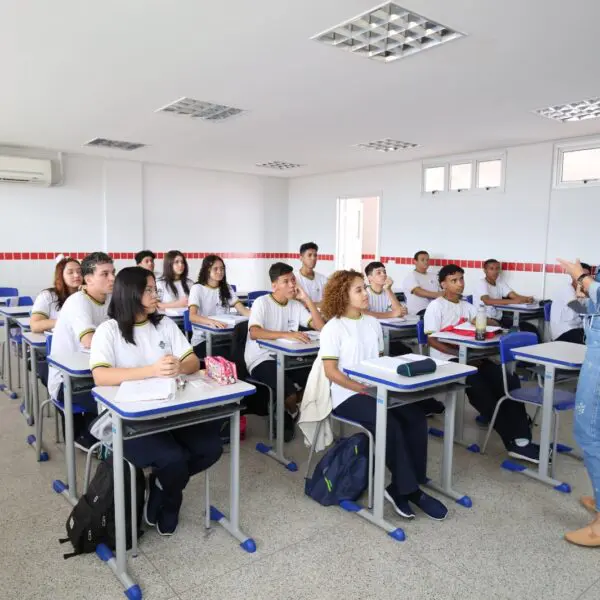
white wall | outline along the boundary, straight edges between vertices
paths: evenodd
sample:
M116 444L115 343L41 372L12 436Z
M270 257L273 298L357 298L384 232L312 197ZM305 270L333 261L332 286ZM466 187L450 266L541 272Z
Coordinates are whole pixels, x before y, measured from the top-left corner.
M600 246L597 230L600 215L599 188L580 188L568 190L552 190L553 146L552 142L509 148L506 153L505 192L483 192L460 194L421 195L422 162L418 161L291 180L289 195L289 239L291 248L308 235L316 241L325 252L333 252L335 247L336 215L336 199L341 196L364 196L381 195L381 221L380 256L385 257L411 257L417 250L426 249L435 257L442 259L483 260L494 257L503 262L530 263L554 263L557 256L571 257L580 256L593 263L600 262ZM539 296L545 291L546 298L565 280L565 275L541 273L506 271L506 277L516 290ZM388 270L398 285L411 267L388 262ZM467 293L472 290L480 273L480 269L466 269ZM306 220L305 214L313 215L312 219ZM550 210L550 227L546 222Z
M268 285L267 266L287 251L288 182L282 179L196 170L68 155L65 159L65 180L62 186L43 188L28 185L0 184L0 212L4 226L0 238L0 253L21 253L20 260L0 260L0 286L18 287L21 294L34 294L51 283L55 262L51 259L22 259L23 253L87 252L97 250L132 253L146 247L160 253L176 248L188 253L217 252L225 254L229 281L245 291ZM191 278L197 277L201 259L189 259ZM251 257L252 253L273 253L280 256L262 259ZM133 264L131 259L115 261L118 268Z

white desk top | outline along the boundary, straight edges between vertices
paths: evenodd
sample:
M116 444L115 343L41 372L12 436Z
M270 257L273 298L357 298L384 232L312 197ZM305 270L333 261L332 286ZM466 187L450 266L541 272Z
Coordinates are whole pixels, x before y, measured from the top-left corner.
M512 349L513 354L520 360L537 364L547 364L566 368L579 369L583 364L586 352L586 345L559 341L550 342Z
M0 313L6 316L12 317L19 316L23 316L30 315L33 306L8 307L6 306L0 306Z
M0 305L4 305L13 300L18 298L18 296L3 296L1 297L0 298Z
M475 338L461 335L451 332L437 332L428 335L431 337L451 342L457 345L462 345L468 348L487 348L497 346L501 337L502 336L496 336L493 338L480 341L475 340Z
M209 408L234 402L241 398L256 393L255 387L243 381L239 381L234 384L221 386L215 382L210 384L210 389L194 387L190 381L183 390L179 390L174 400L166 401L114 402L119 386L111 386L95 387L92 391L93 396L104 405L122 417L129 419L140 419L184 412L196 408Z
M419 322L419 317L413 315L409 315L406 317L400 318L384 319L380 319L379 322L382 327L392 329L398 329L398 330L414 328Z
M30 329L30 317L21 317L16 319L17 324L22 328L25 329Z
M347 375L366 381L383 384L389 389L395 391L407 392L425 389L460 380L477 372L476 368L469 365L464 365L453 362L448 362L439 366L434 373L412 377L406 377L378 368L361 364L354 365L344 370Z
M91 376L90 363L90 354L82 352L57 353L51 352L50 357L49 355L46 361L58 369L72 376Z
M230 333L234 331L235 327L238 323L245 322L249 321L249 317L244 316L240 315L222 315L218 316L235 323L233 326L227 325L223 328L217 328L209 325L197 323L192 322L191 324L193 329L198 329L209 332L214 333ZM217 318L215 317L207 317L210 318Z
M528 313L542 311L544 307L537 304L509 304L507 305L497 306L496 308L509 311L523 313Z
M321 345L318 341L306 343L298 342L289 343L281 342L278 340L257 340L259 346L271 350L281 352L286 355L296 355L317 354Z
M41 347L46 348L46 336L43 334L34 333L30 332L23 332L22 337L32 346L36 347Z

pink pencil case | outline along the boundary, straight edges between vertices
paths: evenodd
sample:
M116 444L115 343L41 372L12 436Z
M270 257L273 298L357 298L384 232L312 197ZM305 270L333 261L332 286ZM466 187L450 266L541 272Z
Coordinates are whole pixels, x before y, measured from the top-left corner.
M209 377L215 380L218 384L223 385L234 384L237 380L237 371L235 363L231 362L220 356L209 356L205 358L206 373Z

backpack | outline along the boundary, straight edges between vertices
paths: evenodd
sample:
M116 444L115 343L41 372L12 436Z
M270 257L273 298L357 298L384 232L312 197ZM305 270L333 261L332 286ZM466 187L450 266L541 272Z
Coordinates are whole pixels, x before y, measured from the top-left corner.
M66 523L67 537L59 540L61 544L70 541L74 549L72 553L63 554L65 559L81 554L95 552L97 545L104 542L112 551L116 546L115 530L114 487L112 457L100 462L86 493L82 495L72 510ZM127 549L132 548L131 514L130 473L128 464L124 462L125 515L126 519L126 539ZM137 530L139 538L141 534L141 521L143 513L145 486L145 479L142 469L136 469Z
M316 501L325 506L337 504L345 500L356 501L368 486L369 450L369 441L365 434L360 433L347 438L343 438L337 441L333 447L329 449L316 466L312 476L305 481L305 493Z

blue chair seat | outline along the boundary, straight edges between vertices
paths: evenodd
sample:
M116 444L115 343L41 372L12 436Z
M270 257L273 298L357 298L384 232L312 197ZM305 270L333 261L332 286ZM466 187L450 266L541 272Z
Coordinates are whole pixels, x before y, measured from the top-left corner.
M510 392L512 397L521 401L542 406L543 402L543 396L544 390L537 386L529 387L514 389ZM555 390L553 405L555 409L560 411L573 409L575 402L575 395L574 393L562 390Z
M72 414L84 414L88 411L81 406L73 402L72 407ZM65 412L64 406L64 402L52 399L52 403L62 412Z

